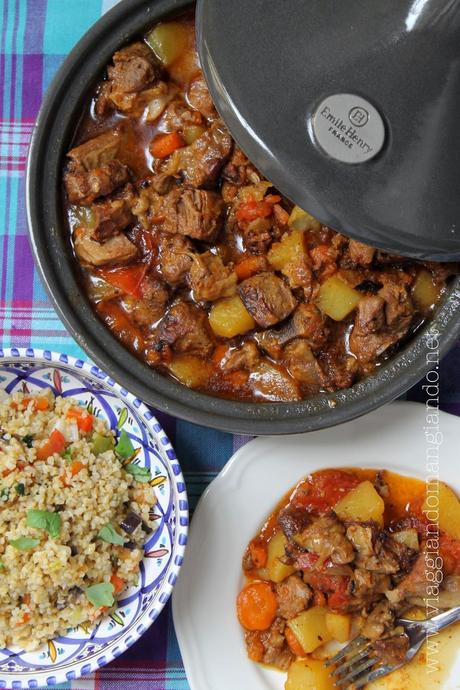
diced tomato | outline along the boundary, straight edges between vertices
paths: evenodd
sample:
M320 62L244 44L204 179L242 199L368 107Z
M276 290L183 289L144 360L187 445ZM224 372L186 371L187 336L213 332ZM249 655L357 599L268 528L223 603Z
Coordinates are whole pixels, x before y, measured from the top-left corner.
M319 559L319 555L312 553L306 552L299 555L296 559L296 565L299 569L308 571L312 569Z
M40 460L45 460L49 457L56 453L61 454L65 448L66 442L64 436L59 430L55 429L50 435L49 439L43 446L38 449L37 454L37 458Z
M212 356L213 361L216 365L220 365L222 361L226 355L229 350L228 346L223 344L221 344L216 347Z
M120 594L124 589L126 584L124 580L115 574L114 573L111 577L110 581L114 588L114 593L116 594Z
M173 153L177 149L185 146L185 142L182 136L177 132L173 132L173 133L157 135L150 145L150 151L153 156L161 159L166 157Z
M269 203L265 201L260 201L250 200L240 205L236 212L237 221L246 221L250 222L259 218L265 218L271 215L273 211L273 206Z
M88 433L92 430L94 421L94 417L85 410L76 408L72 408L68 411L67 416L69 418L74 418L77 423L78 429L84 433Z
M270 204L276 204L280 202L281 200L281 196L277 195L269 194L264 197L264 201Z
M34 407L36 411L44 411L48 410L49 406L49 402L48 398L44 397L40 397L35 399L34 403Z
M148 268L147 264L139 264L132 266L123 267L116 269L104 269L102 268L98 270L98 275L108 283L128 294L139 299L142 298L141 284Z
M25 624L30 621L31 617L31 615L27 612L25 612L22 618L19 623L20 626Z
M85 464L80 461L76 460L71 463L70 468L71 473L72 477L78 474L81 470L85 468Z
M304 508L309 512L318 515L324 514L331 508L352 489L362 481L353 474L339 470L325 470L314 474L309 477L307 482L303 483L293 499L293 503L297 506Z
M329 607L336 610L345 610L350 600L350 596L348 592L350 577L339 575L329 575L324 572L313 572L308 573L308 582L314 590L319 590L327 595L327 602Z
M266 265L266 261L264 257L258 256L248 256L243 258L239 263L235 265L234 269L239 281L242 281L246 279L259 272L263 271Z

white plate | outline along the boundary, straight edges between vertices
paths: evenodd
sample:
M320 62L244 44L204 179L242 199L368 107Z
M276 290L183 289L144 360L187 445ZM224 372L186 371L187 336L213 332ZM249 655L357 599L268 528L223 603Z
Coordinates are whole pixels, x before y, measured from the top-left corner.
M427 422L425 405L398 401L352 422L329 430L294 436L257 438L238 451L205 493L197 508L192 522L189 546L173 598L174 621L188 679L192 690L282 690L286 675L260 667L247 659L242 633L235 616L235 599L242 584L241 559L246 545L282 496L305 475L317 469L342 466L379 467L422 478L426 476L426 453L431 441L426 435ZM460 491L460 474L458 468L458 441L460 429L460 419L440 412L439 423L443 438L440 448L440 474L455 490ZM419 688L450 690L460 687L460 656L457 652L457 658L449 661L451 668L444 672L442 681L437 682L429 674L417 682ZM394 688L393 683L380 681L379 688Z

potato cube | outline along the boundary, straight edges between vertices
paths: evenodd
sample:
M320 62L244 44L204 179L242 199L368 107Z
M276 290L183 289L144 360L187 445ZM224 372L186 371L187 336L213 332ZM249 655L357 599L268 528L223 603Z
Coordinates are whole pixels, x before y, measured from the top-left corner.
M414 550L419 550L419 542L417 530L412 528L410 529L402 530L398 532L392 533L392 538L399 543L404 545Z
M308 230L319 230L321 227L321 223L318 221L310 214L302 209L298 206L294 206L289 218L288 225L294 229L303 231Z
M345 642L350 639L351 621L350 615L327 612L326 615L326 625L330 634L331 634L332 638L338 642Z
M424 313L428 311L439 299L440 292L439 288L433 281L432 275L428 270L422 269L417 276L412 289L412 298L419 310Z
M344 520L355 520L360 522L364 522L372 520L383 526L383 518L385 505L383 500L370 481L367 480L362 482L343 497L334 507L334 511L338 517Z
M292 663L288 671L287 679L285 685L285 690L333 690L333 681L330 673L330 669L327 669L322 661L311 659L299 659Z
M197 388L206 385L212 373L212 369L209 363L205 362L200 358L192 355L183 354L179 355L175 355L172 360L168 365L169 371L182 383L188 387L193 388Z
M287 577L295 572L295 568L293 566L282 563L280 559L285 555L285 547L287 543L286 537L284 536L283 532L277 532L270 540L268 544L267 568L269 575L269 579L274 582L279 583Z
M270 263L276 270L281 270L282 272L284 266L291 262L303 253L305 253L305 231L293 229L291 233L286 233L279 242L274 243L267 256Z
M209 322L212 329L216 335L227 338L231 338L237 335L242 335L251 330L255 327L255 321L249 313L238 295L221 299L215 302L209 314Z
M157 57L165 66L172 64L181 54L185 50L188 40L187 28L179 22L165 22L157 25L147 36L146 41Z
M315 606L301 613L293 619L289 620L287 624L296 637L299 643L307 654L312 652L319 647L333 638L326 624L326 618L327 608Z
M332 276L321 285L317 302L318 307L331 318L336 321L341 321L356 308L362 296L359 292L351 287L337 276Z
M460 503L458 498L451 488L442 482L433 482L428 484L427 491L423 507L423 511L427 514L428 519L430 519L430 510L435 512L439 510L439 526L441 530L454 539L460 539ZM432 513L432 517L435 517L435 513Z

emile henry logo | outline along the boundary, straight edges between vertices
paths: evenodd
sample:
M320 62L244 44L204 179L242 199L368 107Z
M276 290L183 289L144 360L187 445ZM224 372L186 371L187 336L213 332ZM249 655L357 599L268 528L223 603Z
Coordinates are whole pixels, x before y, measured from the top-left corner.
M349 123L345 122L342 117L333 112L328 105L324 105L319 114L329 123L328 132L341 142L351 150L358 146L366 155L371 153L375 149L365 140L364 135L358 134L357 129L365 126L369 120L369 113L365 108L357 106L353 107L349 110L348 117Z

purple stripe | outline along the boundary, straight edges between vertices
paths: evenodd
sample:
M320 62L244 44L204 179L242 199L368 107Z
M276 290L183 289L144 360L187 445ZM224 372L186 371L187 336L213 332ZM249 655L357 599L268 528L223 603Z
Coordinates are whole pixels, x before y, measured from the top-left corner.
M33 297L33 261L27 236L19 235L15 237L14 260L14 283L13 292L15 301L21 302L24 301L32 301Z
M42 99L43 77L43 54L37 54L23 55L23 73L22 96L22 121L35 121Z
M26 21L25 25L24 50L24 54L37 54L41 52L43 48L44 26L45 24L47 0L27 0Z

